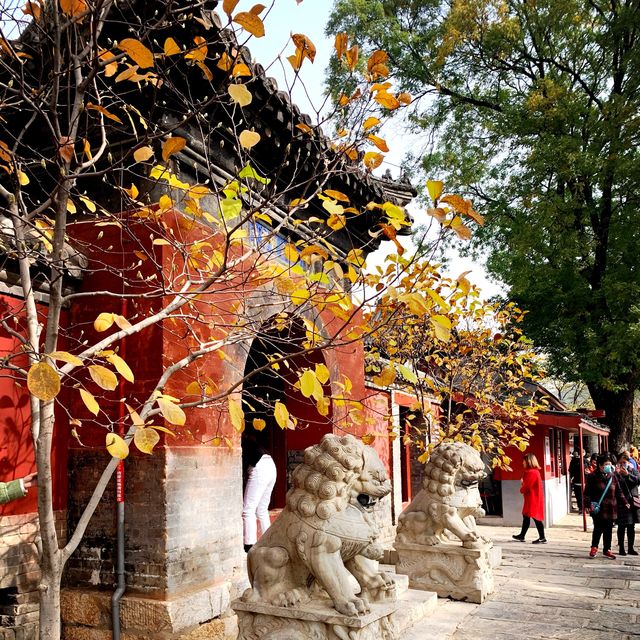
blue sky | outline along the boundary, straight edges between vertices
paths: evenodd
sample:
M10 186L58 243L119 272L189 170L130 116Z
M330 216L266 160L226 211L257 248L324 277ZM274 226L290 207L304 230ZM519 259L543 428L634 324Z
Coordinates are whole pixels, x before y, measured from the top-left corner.
M324 32L333 4L333 0L304 0L299 4L294 0L277 0L268 3L262 0L270 11L263 13L266 34L264 38L251 38L248 45L255 60L267 68L267 74L275 78L280 88L290 91L296 104L316 121L323 104L325 70L333 50L333 39L325 36ZM404 154L409 150L419 153L420 137L408 134L400 121L386 126L383 132L391 150L387 157L388 161L381 169L389 168L396 177L400 172ZM459 256L455 251L450 254L451 264L447 274L454 277L470 269L469 279L479 286L486 297L499 293L503 288L488 280L483 266ZM314 63L304 62L300 76L302 81L292 85L294 75L286 58L296 49L290 40L291 33L303 33L313 41L317 48L317 55ZM367 260L369 265L381 262L386 254L393 250L391 243L383 243L382 247ZM427 218L419 205L411 205L410 210L414 218L419 222ZM255 0L241 0L236 10L248 10L255 4Z
M293 96L295 101L303 110L310 111L313 117L313 110L319 108L322 101L324 72L332 52L333 41L325 37L324 32L332 6L331 0L304 0L299 4L294 0L275 0L273 6L264 17L266 36L262 38L252 38L249 46L256 61L266 67L271 63L267 73L277 79L280 86L284 81L283 68L290 84L293 79L293 74L286 57L296 50L290 40L291 34L302 33L309 37L317 47L317 57L312 65L307 59L303 65L301 75L306 91L300 86L293 86ZM253 0L241 0L237 8L249 8L254 4ZM274 61L283 50L282 62ZM307 91L313 104L307 98Z

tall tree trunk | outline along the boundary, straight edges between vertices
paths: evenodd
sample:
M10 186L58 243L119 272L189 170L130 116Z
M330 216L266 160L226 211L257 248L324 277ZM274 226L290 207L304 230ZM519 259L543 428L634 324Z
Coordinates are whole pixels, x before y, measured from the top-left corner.
M61 576L60 572L47 571L43 570L43 574L40 585L42 590L41 594L39 612L40 612L39 627L39 640L60 640L61 636L61 613L60 609L61 585Z
M62 557L55 525L55 516L53 506L53 480L51 454L55 416L53 401L41 402L40 418L41 422L36 454L38 474L38 507L41 543L40 568L41 572L40 587L40 640L60 640L61 635L60 622L60 593L62 568Z
M636 386L635 382L629 382L625 389L618 391L610 391L593 384L589 384L589 390L596 409L603 409L605 413L604 424L610 427L609 448L612 452L616 453L628 448L631 442L633 433L633 403Z

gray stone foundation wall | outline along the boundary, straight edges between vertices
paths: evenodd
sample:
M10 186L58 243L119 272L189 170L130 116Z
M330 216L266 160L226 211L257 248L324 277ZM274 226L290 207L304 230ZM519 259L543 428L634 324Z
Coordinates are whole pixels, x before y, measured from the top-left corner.
M39 598L38 585L40 574L37 562L36 542L39 535L39 527L36 513L0 517L0 640L36 640L38 632ZM63 542L66 538L66 512L60 511L55 514L58 536Z
M239 596L248 584L242 538L242 468L240 450L205 445L159 449L151 456L132 456L125 461L125 554L126 592L121 604L122 633L127 637L170 639L188 637L201 625L217 627L222 624L213 622L228 612L231 599ZM70 561L66 574L63 613L64 639L108 637L111 628L110 596L115 583L114 565L116 532L115 525L114 486L112 482L89 526L83 542ZM70 530L77 520L104 466L103 453L84 451L72 452L71 460ZM78 608L73 603L81 601L92 604Z

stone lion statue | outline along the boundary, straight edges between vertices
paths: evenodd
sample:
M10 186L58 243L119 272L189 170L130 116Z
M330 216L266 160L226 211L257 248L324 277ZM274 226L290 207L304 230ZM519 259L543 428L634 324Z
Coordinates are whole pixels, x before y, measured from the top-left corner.
M382 556L384 550L377 544L378 530L371 512L376 503L391 491L391 484L376 451L350 435L340 436L328 434L318 444L306 449L303 462L292 474L292 487L287 494L285 509L248 554L248 571L252 587L243 594L244 602L265 602L279 606L290 606L309 600L311 593L319 587L329 595L336 610L344 615L358 615L369 611L368 601L395 598L395 584L390 575L379 571L377 562Z
M425 476L422 489L399 518L397 530L396 542L418 544L431 546L446 541L446 532L450 532L462 541L464 547L474 548L488 543L477 534L475 517L484 515L477 483L486 475L485 465L478 451L466 444L457 442L443 444L435 448L425 467Z

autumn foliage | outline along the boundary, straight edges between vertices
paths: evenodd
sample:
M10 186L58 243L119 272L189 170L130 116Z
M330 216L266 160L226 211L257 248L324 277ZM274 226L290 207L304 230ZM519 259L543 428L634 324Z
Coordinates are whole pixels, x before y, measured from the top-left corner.
M523 312L512 304L501 305L483 301L477 288L471 285L465 272L456 279L445 278L430 264L417 262L404 265L406 269L398 283L384 292L375 311L381 329L373 334L368 366L374 382L383 387L394 385L412 390L418 399L405 425L401 425L403 437L421 452L420 460L425 462L431 451L442 442L464 441L486 454L494 466L508 466L511 460L504 452L511 445L525 451L537 411L543 407L526 385L541 378L540 363L529 342L522 333ZM441 407L438 416L431 412L432 402ZM380 277L381 281L393 274L389 271Z

